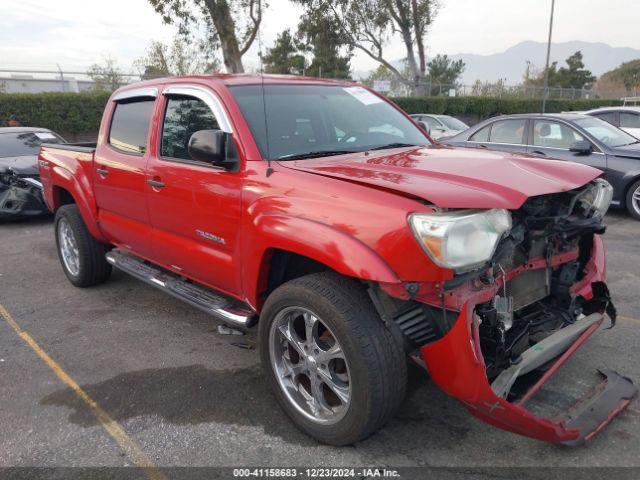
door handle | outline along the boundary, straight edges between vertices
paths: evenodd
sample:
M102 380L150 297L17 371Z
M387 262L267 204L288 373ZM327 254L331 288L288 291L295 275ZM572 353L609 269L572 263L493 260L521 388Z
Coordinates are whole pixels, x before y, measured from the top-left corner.
M536 150L537 151L532 151L532 154L534 154L542 156L546 156L546 154L544 152Z
M109 174L109 172L106 168L102 167L96 168L96 170L100 176L105 177Z
M153 187L156 188L161 188L165 186L165 183L161 181L151 179L147 179L147 183Z
M488 146L486 145L480 144L479 143L478 148L488 149Z

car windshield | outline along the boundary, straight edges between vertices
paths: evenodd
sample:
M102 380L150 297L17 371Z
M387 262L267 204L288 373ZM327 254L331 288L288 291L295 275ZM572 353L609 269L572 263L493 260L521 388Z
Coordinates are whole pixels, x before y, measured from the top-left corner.
M428 145L430 141L415 124L390 104L371 92L361 87L330 86L324 85L252 85L234 86L230 88L248 124L264 158L275 159L294 159L320 157L326 155L405 146Z
M465 130L470 127L454 117L446 116L438 116L437 118L447 127L452 130Z
M52 132L44 131L40 132L3 133L0 133L0 158L23 156L34 156L38 155L39 147L41 143L63 143L63 139Z
M575 121L576 124L581 127L594 137L609 147L616 147L638 143L639 140L605 121L596 118L590 117L588 118L583 118Z

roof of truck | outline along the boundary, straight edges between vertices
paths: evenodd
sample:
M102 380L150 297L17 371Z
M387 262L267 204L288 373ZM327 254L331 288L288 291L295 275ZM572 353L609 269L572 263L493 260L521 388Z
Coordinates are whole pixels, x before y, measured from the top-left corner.
M124 91L131 88L150 87L161 84L174 83L213 82L231 86L232 85L280 84L307 84L330 85L354 85L357 83L349 80L337 80L291 75L279 75L267 74L263 75L255 74L214 74L212 75L202 75L184 76L166 77L137 82L122 87L116 91Z

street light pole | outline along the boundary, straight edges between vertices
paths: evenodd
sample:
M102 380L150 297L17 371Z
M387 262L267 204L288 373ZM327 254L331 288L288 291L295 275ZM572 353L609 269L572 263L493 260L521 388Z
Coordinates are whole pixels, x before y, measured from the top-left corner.
M549 70L550 56L551 44L552 38L553 22L554 14L555 0L552 0L551 5L551 9L548 40L547 48L545 69L544 82L543 94L542 103L542 113L545 114L546 105L546 101L548 93Z

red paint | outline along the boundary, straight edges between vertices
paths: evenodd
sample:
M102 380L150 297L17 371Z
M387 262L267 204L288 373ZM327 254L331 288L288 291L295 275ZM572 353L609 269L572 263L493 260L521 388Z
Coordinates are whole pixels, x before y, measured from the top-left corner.
M245 301L259 312L271 256L277 248L309 257L347 276L378 282L389 294L406 299L405 282L419 283L418 300L440 306L441 283L453 277L453 272L434 265L415 240L406 221L409 213L433 211L429 204L445 208L519 208L527 197L574 189L597 177L601 172L586 166L501 153L443 147L406 148L285 163L272 162L273 175L267 176L267 166L229 89L228 85L270 83L353 84L296 77L259 77L247 75L218 75L155 80L125 87L118 92L141 87L156 87L160 92L169 85L196 84L210 90L220 101L230 121L241 160L239 172L225 172L198 165L165 161L157 155L165 100L161 93L156 100L145 156L135 157L117 152L108 145L110 123L115 104L111 98L104 113L95 156L45 147L40 153L41 171L47 204L53 211L59 207L65 190L73 196L92 235L199 282ZM522 407L495 397L487 381L472 312L475 304L493 297L503 281L499 279L490 287L466 284L445 296L446 305L462 312L455 326L442 340L421 349L433 380L447 392L461 400L477 416L494 425L521 434L552 441L572 440L579 434L547 419L539 419ZM576 288L576 293L588 296L591 282L604 277L604 252L597 236L586 279ZM527 270L557 265L576 258L577 250L547 259L540 258L507 273L507 280ZM225 240L216 243L196 233L200 229ZM165 182L165 188L158 189L147 184L148 179ZM108 178L101 178L95 168L109 169Z

